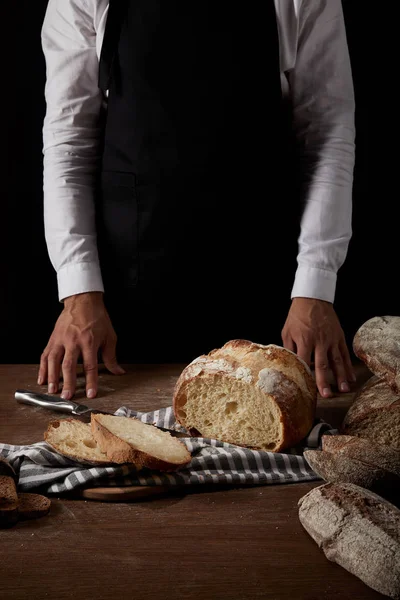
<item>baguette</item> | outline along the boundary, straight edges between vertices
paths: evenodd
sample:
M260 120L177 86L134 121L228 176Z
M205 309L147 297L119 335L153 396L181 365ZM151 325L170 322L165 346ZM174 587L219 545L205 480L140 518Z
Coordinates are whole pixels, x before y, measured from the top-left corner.
M353 342L353 348L357 357L361 359L374 374L385 380L392 389L396 392L400 392L400 317L396 316L381 316L370 319L361 326L355 335Z
M266 346L243 340L234 340L204 356L200 356L184 369L175 386L173 404L176 420L193 435L199 435L250 448L278 452L299 443L310 430L314 421L317 395L315 382L308 366L291 351L275 345Z
M170 433L162 431L152 425L143 423L139 419L98 414L91 414L91 421L92 434L101 449L112 462L120 464L127 463L134 464L137 469L147 468L164 471L172 471L190 462L191 456L186 447L182 442L172 437Z
M378 444L391 447L400 450L400 398L399 394L395 393L386 382L376 377L371 377L358 392L343 421L340 432L345 435L355 436L369 439Z
M351 484L328 483L312 490L299 500L299 519L305 529L323 551L327 558L341 566L378 592L396 600L400 599L400 510L374 493Z

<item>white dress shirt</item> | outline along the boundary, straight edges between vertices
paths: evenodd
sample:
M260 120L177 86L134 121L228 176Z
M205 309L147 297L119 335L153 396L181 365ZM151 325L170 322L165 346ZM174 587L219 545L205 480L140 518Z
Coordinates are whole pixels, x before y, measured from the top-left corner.
M309 297L334 302L337 271L345 260L351 233L352 191L355 147L354 108L354 92L341 0L274 0L278 21L280 44L281 85L284 95L290 97L293 107L295 128L304 159L305 203L299 240L298 265L291 297ZM94 180L100 164L101 113L107 100L98 87L98 66L108 9L108 0L49 0L42 31L42 45L46 61L47 79L45 92L47 107L43 130L44 151L44 210L46 241L51 261L57 273L60 300L78 293L104 290L97 251L94 206ZM285 233L283 224L282 231L283 244Z

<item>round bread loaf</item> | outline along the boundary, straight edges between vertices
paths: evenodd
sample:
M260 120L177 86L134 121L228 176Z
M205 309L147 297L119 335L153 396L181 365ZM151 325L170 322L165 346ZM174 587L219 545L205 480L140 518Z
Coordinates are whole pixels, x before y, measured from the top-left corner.
M222 347L196 359L184 369L176 384L173 401L176 420L193 435L199 435L250 448L278 452L295 445L305 437L310 430L314 421L317 395L315 382L308 366L293 352L275 345L262 345L243 340L232 340Z
M378 316L367 321L360 327L355 336L353 342L353 348L357 357L361 359L374 374L385 380L394 391L400 392L400 316Z

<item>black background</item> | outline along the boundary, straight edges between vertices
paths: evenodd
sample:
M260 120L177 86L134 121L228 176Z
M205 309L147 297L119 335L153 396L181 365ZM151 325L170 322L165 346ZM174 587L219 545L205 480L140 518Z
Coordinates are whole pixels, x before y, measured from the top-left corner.
M44 238L42 184L42 126L45 109L44 96L45 66L41 48L40 32L48 0L8 2L2 15L3 27L1 46L3 87L2 100L4 153L1 163L0 308L0 363L37 363L61 308L57 298L56 277L48 258ZM368 7L354 0L343 0L356 95L357 150L354 191L353 234L346 263L339 272L335 306L349 342L359 326L370 317L381 314L398 314L397 224L394 207L398 200L396 160L397 148L389 152L388 143L397 139L394 135L395 120L390 75L385 79L380 61L386 61L385 50L375 37L368 36L370 13ZM376 129L377 141L371 142L371 128Z

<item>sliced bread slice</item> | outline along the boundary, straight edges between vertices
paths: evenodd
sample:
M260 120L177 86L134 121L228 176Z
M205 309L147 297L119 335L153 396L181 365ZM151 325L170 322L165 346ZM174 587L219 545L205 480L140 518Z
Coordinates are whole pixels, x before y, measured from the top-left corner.
M45 441L60 454L81 463L95 465L109 465L111 461L107 457L102 451L98 445L92 434L90 425L75 419L69 419L55 420L50 423L47 430L44 435Z
M111 461L121 464L126 463L132 463L139 469L146 468L164 471L172 471L190 462L191 456L186 447L181 441L172 437L170 433L161 431L152 425L146 424L135 418L122 417L98 414L91 414L91 420L92 434L101 449Z
M20 520L36 519L44 516L48 514L50 510L51 502L47 497L38 494L26 493L22 493L18 495L19 500L18 509L18 515Z
M18 501L15 480L11 477L7 475L0 476L0 506L14 503Z

